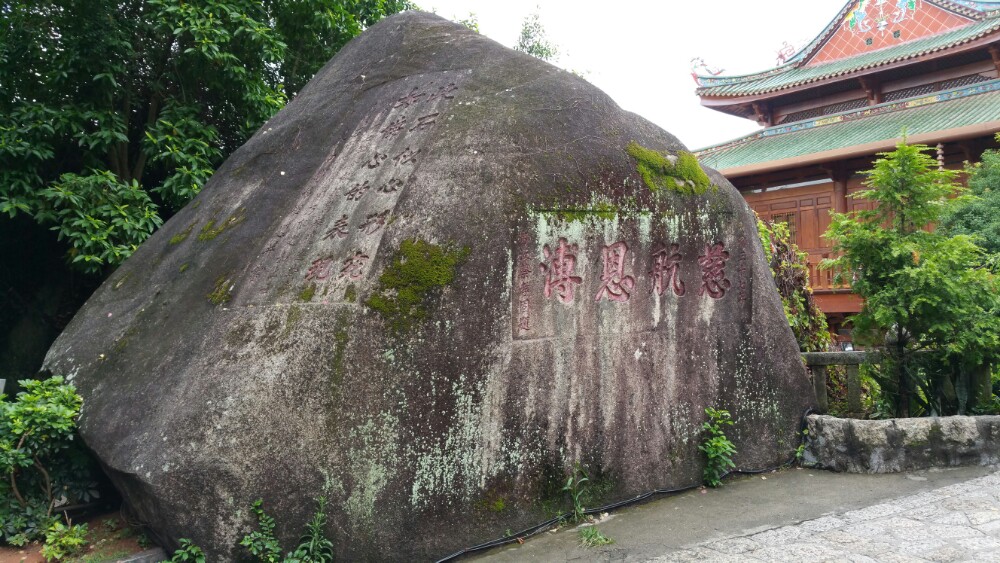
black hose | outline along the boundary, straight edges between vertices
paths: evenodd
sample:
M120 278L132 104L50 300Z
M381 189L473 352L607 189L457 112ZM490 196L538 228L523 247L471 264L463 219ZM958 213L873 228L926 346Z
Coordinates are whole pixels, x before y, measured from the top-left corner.
M436 563L451 561L468 554L516 542L521 542L548 529L552 526L568 519L574 513L568 512L549 520L516 533L463 549L440 559ZM597 508L583 510L583 514L587 515L598 514L639 503L653 496L670 495L688 491L701 487L701 483L698 484L670 489L655 489L641 494L635 497L619 501ZM789 460L775 467L754 470L750 469L736 469L728 471L721 476L720 480L732 474L740 474L751 475L774 471L793 465L798 458L797 451ZM807 425L806 418L813 410L810 406L802 415L799 426L800 446L806 438L803 432Z

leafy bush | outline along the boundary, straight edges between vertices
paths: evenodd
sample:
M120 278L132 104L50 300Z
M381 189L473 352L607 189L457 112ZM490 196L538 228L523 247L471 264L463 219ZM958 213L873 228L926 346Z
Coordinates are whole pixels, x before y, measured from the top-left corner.
M698 449L706 454L706 464L703 474L704 483L713 488L722 485L721 480L735 465L731 458L736 452L734 444L726 437L723 427L733 425L730 413L725 410L720 410L709 407L704 410L710 419L701 425L707 435L704 441L699 445Z
M200 547L194 544L189 539L183 538L180 541L180 548L175 551L170 559L170 563L205 563L206 559L204 554Z
M50 526L45 535L45 541L41 551L46 560L58 560L81 553L87 544L87 524L77 525L65 524L57 520Z
M251 510L257 517L259 530L250 532L241 540L240 545L247 548L257 561L264 563L329 563L334 561L334 543L324 535L324 527L326 519L325 508L325 498L317 499L318 509L308 524L299 544L294 551L281 558L281 546L274 534L275 520L263 511L263 501L259 499L252 505Z
M0 398L0 540L13 545L21 545L39 538L60 523L54 513L58 505L74 502L89 502L99 496L95 479L96 471L92 458L75 438L76 420L83 402L71 385L65 384L59 376L44 381L28 380L19 382L23 390L12 403Z

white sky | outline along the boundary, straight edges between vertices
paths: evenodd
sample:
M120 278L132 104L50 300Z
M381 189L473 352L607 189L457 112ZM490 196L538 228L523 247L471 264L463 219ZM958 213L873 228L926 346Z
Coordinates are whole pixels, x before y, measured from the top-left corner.
M481 33L509 47L516 43L524 18L537 10L550 41L561 49L557 66L585 73L588 80L611 96L619 105L646 118L678 137L690 150L716 144L760 129L755 122L703 108L694 92L696 86L690 75L690 59L700 57L711 67L724 70L723 75L757 72L775 67L776 55L785 40L798 49L814 38L839 12L847 0L730 0L696 1L666 0L622 0L598 3L586 0L416 0L422 8L452 19L466 18L471 11L478 17Z

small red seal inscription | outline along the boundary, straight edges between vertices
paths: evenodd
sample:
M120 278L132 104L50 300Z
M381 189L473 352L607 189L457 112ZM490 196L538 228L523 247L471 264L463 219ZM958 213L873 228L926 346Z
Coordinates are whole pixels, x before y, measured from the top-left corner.
M540 265L541 270L546 273L545 283L543 293L546 298L554 296L562 303L569 304L574 301L574 284L582 284L582 278L575 275L577 244L570 245L565 238L560 238L556 249L552 250L548 245L544 245L543 250L544 257L547 262Z
M603 248L603 271L601 275L602 286L595 297L595 301L600 301L605 298L617 302L627 302L635 285L634 277L625 275L625 260L628 248L625 242L617 242Z
M706 293L711 297L717 299L722 298L731 286L731 282L725 277L725 268L726 262L729 258L729 253L725 251L723 243L717 243L706 246L704 255L699 256L698 263L702 271L702 283L699 292L699 297Z
M652 276L654 293L662 296L667 288L671 287L675 295L682 296L686 293L685 285L679 276L679 265L682 259L678 244L671 244L669 248L662 248L653 254L653 266L650 272Z

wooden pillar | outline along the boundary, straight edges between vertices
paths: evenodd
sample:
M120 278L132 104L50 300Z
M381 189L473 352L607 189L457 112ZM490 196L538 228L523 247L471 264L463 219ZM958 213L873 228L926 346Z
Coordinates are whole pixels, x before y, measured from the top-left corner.
M847 188L849 175L846 169L841 165L836 165L829 169L831 178L834 184L834 196L833 200L834 206L834 211L838 213L846 213L848 209L847 200Z
M761 102L753 102L752 107L758 124L765 127L770 127L774 125L773 113L769 105L769 104Z
M881 84L875 79L870 77L862 77L858 79L865 93L868 100L868 105L871 106L882 103L883 99L881 88Z
M993 61L998 73L1000 73L1000 47L994 45L989 47L989 51Z

